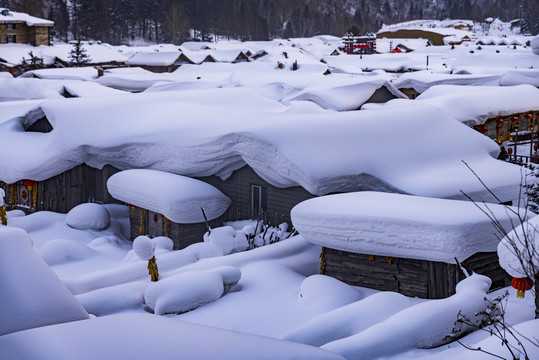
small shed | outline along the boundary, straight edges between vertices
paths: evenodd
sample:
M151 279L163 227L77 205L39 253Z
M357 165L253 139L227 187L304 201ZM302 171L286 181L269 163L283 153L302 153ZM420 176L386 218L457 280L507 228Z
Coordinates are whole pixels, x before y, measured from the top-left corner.
M293 225L306 240L322 246L321 263L321 272L355 286L362 286L385 291L397 291L405 295L431 299L447 297L455 293L455 286L465 276L455 259L468 270L488 276L492 279L492 289L508 286L508 276L499 265L496 251L499 239L489 217L470 201L463 201L420 197L407 195L375 192L357 192L325 196L304 201L293 208L291 214ZM496 217L508 232L511 228L511 221L516 221L516 215L511 215L506 206L495 204L481 204L482 208Z
M109 178L107 185L108 190L115 199L128 203L131 208L130 222L131 234L132 239L140 235L159 236L167 236L173 240L175 249L182 249L189 245L202 240L202 236L209 226L220 226L219 219L230 206L231 200L216 188L202 181L183 176L155 170L145 169L132 169L119 172Z

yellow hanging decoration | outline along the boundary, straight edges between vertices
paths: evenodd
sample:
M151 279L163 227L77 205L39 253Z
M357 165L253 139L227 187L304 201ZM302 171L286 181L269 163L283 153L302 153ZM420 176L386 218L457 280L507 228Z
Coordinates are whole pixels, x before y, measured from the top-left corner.
M322 250L320 256L319 255L320 261L320 272L322 275L325 274L325 260L324 256L325 252L325 247L322 247Z
M15 187L14 184L10 184L10 200L11 208L13 211L16 201Z
M145 230L144 223L146 214L146 210L141 208L139 212L139 218L140 224L139 231L139 235L145 235Z
M393 260L393 257L386 256L386 260L389 265L391 265Z
M0 207L0 216L1 224L3 225L7 225L6 207L5 205L4 205Z
M375 259L374 255L368 255L368 261L374 261L374 257Z
M32 195L33 207L36 211L37 209L37 194L38 192L37 187L37 183L34 183L36 184L32 187L29 187L29 189L32 188Z
M167 217L163 215L164 223L164 235L167 237L169 237L170 225L170 221Z
M148 260L148 266L149 273L151 277L151 281L154 282L158 281L159 275L158 271L158 267L156 263L156 259L154 255L152 258Z

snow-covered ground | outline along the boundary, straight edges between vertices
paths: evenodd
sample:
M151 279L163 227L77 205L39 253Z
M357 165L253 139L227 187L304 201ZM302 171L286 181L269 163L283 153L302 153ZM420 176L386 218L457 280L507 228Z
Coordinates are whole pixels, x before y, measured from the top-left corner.
M24 179L44 180L83 162L98 168L109 163L122 169L145 168L120 173L108 183L114 196L177 218L200 220L198 201L208 194L213 219L230 204L225 195L183 177L216 175L225 178L246 163L268 182L278 187L301 186L315 195L362 190L392 191L406 194L349 194L304 203L295 214L304 219L304 235L289 236L292 223L263 231L254 221L226 224L184 250L172 251L171 239L140 237L134 250L129 237L129 208L119 205L83 204L64 214L40 212L25 216L21 211L8 211L8 226L0 229L0 359L177 358L274 359L460 359L481 357L447 336L470 332L471 327L454 328L459 310L476 323L490 300L508 290L505 321L517 330L530 359L539 358L537 343L539 324L534 318L534 295L518 300L512 287L487 294L489 279L475 274L460 283L454 296L439 300L426 300L350 286L320 273L320 246L306 240L315 225L326 225L335 238L363 223L382 226L376 242L393 252L410 235L427 228L409 252L431 259L450 262L453 255L466 257L470 251L496 250L496 242L485 234L489 221L475 207L453 199L464 199L461 190L479 200L494 201L462 161L467 163L504 201L516 200L522 173L519 166L496 160L498 145L469 127L491 116L539 110L537 40L515 39L502 45L480 45L470 42L457 46L427 46L424 40L378 39L381 54L369 56L335 55L340 39L323 35L315 38L249 42L192 43L131 48L95 43L85 45L95 62L124 61L137 52L172 52L221 56L224 62L183 65L173 73L155 74L137 67L107 70L99 79L95 68L37 70L22 77L0 76L0 180L9 183ZM14 65L31 50L51 64L55 57L66 60L71 45L32 48L18 44L1 44L0 58ZM379 89L401 98L395 85L420 87L424 93L417 100L395 99L386 104L363 104ZM460 338L462 343L508 357L499 341L480 329ZM184 187L176 199L147 187L147 175L155 181L158 171L165 171L163 187ZM240 50L263 56L247 63L232 64L222 55ZM46 116L54 129L49 133L24 132L24 128ZM151 283L147 265L155 254L160 281ZM414 52L389 54L390 45L407 44ZM441 256L437 248L452 244L452 256ZM430 230L443 240L428 248ZM502 254L504 260L519 275L513 258ZM196 210L196 215L184 213L186 204ZM401 75L393 71L418 71ZM494 207L502 217L506 210ZM130 197L120 197L127 188Z
M444 340L452 331L459 311L471 317L486 306L483 299L491 280L476 274L458 284L456 296L441 300L423 300L398 294L348 286L335 279L318 274L320 248L296 236L248 251L234 252L223 256L227 237L238 239L254 227L248 223L234 223L235 228L216 228L212 232L214 238L179 251L155 250L161 280L151 283L145 261L130 255L131 242L125 240L128 209L122 206L107 206L101 210L85 207L71 214L72 222L77 218L80 229L86 221L87 230L71 228L67 215L47 212L24 216L18 211L8 212L8 227L0 229L0 262L3 275L0 285L3 295L0 299L2 318L0 338L0 358L34 359L81 358L120 356L141 359L150 353L161 358L172 358L170 352L186 352L188 358L260 358L337 359L339 354L348 359L368 359L471 358L472 353L455 342ZM523 337L536 337L538 322L533 320L533 297L528 294L524 300L516 299L514 289L507 289L509 294L506 311L506 324L515 325ZM475 331L459 341L474 346L478 343L485 349L499 354L502 350L485 331ZM110 226L98 231L90 219L106 209L110 214ZM84 319L87 311L92 319L65 323L67 314ZM525 342L531 360L539 355L538 348ZM181 314L149 315L148 310L160 313L189 311ZM491 299L502 290L488 295ZM73 296L62 283L77 295ZM61 283L49 269L59 276Z

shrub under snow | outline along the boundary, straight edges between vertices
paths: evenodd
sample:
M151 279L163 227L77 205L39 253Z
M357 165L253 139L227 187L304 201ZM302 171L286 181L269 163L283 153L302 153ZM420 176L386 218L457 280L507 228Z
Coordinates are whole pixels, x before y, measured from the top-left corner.
M110 214L104 206L94 203L86 203L73 207L66 216L66 224L73 228L81 230L100 230L106 228L110 223Z

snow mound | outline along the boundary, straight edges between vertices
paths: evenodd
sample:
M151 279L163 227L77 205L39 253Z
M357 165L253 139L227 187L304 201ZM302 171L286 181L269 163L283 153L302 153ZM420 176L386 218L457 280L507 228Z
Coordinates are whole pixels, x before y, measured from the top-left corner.
M221 297L241 279L241 271L237 268L230 266L223 266L217 268L206 270L185 272L153 283L146 289L144 296L145 304L156 314L161 315L169 313L181 313L189 311L208 303L215 301Z
M29 235L24 230L17 228L1 227L0 235L0 291L0 335L7 334L27 329L66 322L87 319L89 315L80 304L43 260L36 254L32 247L32 241Z
M411 301L403 295L393 292L380 292L366 298L335 309L317 316L304 324L285 335L282 339L315 346L321 346L325 344L339 339L348 337L361 332L373 325L385 320L391 316L411 306Z
M248 244L245 231L243 230L236 230L230 226L225 226L217 228L211 230L211 234L204 234L204 242L210 244L221 251L223 255L231 254L237 252L246 250L248 248ZM254 232L254 225L253 230Z
M142 260L146 261L150 259L154 256L155 252L155 242L150 238L146 236L139 236L133 240L133 250L136 255Z
M344 360L341 356L318 348L271 338L226 330L145 314L120 314L24 331L0 337L0 358L28 360L34 359L53 360L69 358L81 360L110 359L131 359L136 360L149 359L172 360L180 357L184 360L215 359L225 358L239 360L266 360L285 359L308 360Z
M299 296L301 304L314 313L320 313L329 311L359 300L364 297L361 291L347 284L329 276L319 275L313 275L306 278L301 284Z
M502 268L510 275L518 278L530 276L535 270L539 269L539 215L538 215L519 225L513 230L507 234L498 245L497 249L499 258L499 262ZM534 249L536 251L528 251Z
M66 224L73 228L81 230L101 230L109 226L111 217L107 209L102 205L94 203L85 203L76 206L69 211L66 216Z
M96 254L96 252L86 245L76 241L68 239L53 239L44 243L39 249L35 250L48 265L55 265L73 261L82 260L92 256Z
M165 215L169 219L178 223L202 223L204 219L201 209L202 207L209 221L222 215L230 207L231 200L216 188L202 181L183 176L155 170L143 169L133 169L117 173L110 177L106 184L112 196L119 200Z
M121 284L116 286L106 287L82 294L76 296L88 313L98 316L106 315L118 312L124 311L127 309L136 308L140 309L144 301L144 292L148 286L148 281L137 281Z
M472 201L466 201L430 198L406 195L375 192L357 192L324 196L307 200L295 206L291 212L292 221L295 227L305 239L318 245L340 250L373 255L388 256L454 263L454 256L463 261L475 253L496 251L498 244L490 219ZM508 232L517 216L507 210L505 206L497 204L478 204L481 208L493 214Z
M531 40L531 44L532 50L535 55L539 55L539 36L536 36Z
M173 242L170 238L163 236L160 236L153 238L153 240L155 244L156 252L158 251L156 250L163 250L167 252L169 252L173 250Z
M479 324L482 318L478 313L487 308L486 293L491 284L491 280L487 277L478 274L474 274L459 283L456 294L446 299L428 301L406 308L384 321L376 324L357 334L325 344L322 348L340 354L348 359L371 359L398 352L416 348L429 348L441 345L451 340L447 338L451 333L453 339L456 334L464 334L474 329L466 324L454 325L459 313L467 317L475 324Z

